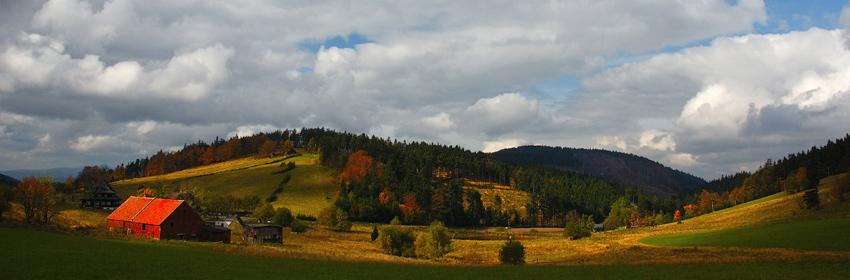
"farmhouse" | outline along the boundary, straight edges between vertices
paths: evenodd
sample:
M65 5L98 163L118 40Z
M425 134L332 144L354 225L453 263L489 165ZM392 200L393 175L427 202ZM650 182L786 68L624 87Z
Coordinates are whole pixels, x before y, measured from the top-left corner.
M95 185L91 190L89 196L80 199L82 207L88 207L112 210L119 206L121 199L108 183L101 179Z
M129 235L139 235L159 239L204 240L229 243L230 239L230 229L214 226L206 226L204 221L189 204L182 200L163 199L132 196L106 218L110 230L120 230Z

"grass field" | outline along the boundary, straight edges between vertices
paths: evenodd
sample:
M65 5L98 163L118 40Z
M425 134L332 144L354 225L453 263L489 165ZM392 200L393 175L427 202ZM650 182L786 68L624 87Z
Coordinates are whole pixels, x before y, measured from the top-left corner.
M827 251L850 251L850 219L844 218L833 218L820 220L773 224L726 229L722 230L664 235L649 237L639 241L644 244L664 246L709 246L732 247L767 248L784 248L800 250Z
M809 277L821 279L845 279L850 273L850 267L844 264L822 263L793 264L781 263L737 264L643 265L587 266L528 266L522 267L500 266L491 267L408 265L377 263L349 263L295 260L241 255L172 243L139 241L107 240L42 232L23 229L0 228L0 240L9 241L0 243L0 270L4 279L263 279L269 278L302 279L511 279L515 278L554 279L648 279L671 278L706 279L797 279ZM209 244L206 246L229 246L233 245Z
M133 196L139 186L155 184L163 184L173 186L181 184L188 184L207 191L212 195L222 195L231 194L238 197L244 197L256 195L263 199L269 196L283 179L286 174L291 174L292 178L278 195L278 200L272 203L276 207L286 206L292 210L293 214L299 213L316 216L321 209L331 204L338 186L335 171L325 168L318 164L318 155L307 154L285 159L281 158L269 159L244 158L176 172L164 175L139 178L111 183L121 197ZM275 172L281 169L280 164L291 161L296 163L296 168L284 174Z

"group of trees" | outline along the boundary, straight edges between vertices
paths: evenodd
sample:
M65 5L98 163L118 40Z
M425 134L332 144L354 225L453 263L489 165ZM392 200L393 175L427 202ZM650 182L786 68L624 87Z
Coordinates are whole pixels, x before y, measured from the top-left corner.
M271 220L275 224L285 227L290 227L293 232L301 233L307 231L307 224L293 216L291 210L285 207L274 208L271 204L266 203L258 206L253 210L253 214L259 223L266 223Z
M376 236L373 232L373 242L380 248L391 254L398 256L426 258L427 259L435 259L443 256L452 251L451 240L452 238L448 230L442 222L436 221L429 226L425 232L420 233L415 237L411 228L404 228L397 225L391 225L383 227ZM373 230L377 231L377 227Z
M506 225L527 226L534 225L565 226L565 216L573 210L601 220L608 211L611 202L622 193L623 188L592 176L533 166L520 166L494 159L491 155L465 150L457 146L448 146L415 142L410 143L346 133L340 133L323 129L304 129L302 139L313 139L323 165L340 170L342 180L336 202L337 207L349 213L350 219L374 222L387 222L397 216L406 224L425 224L437 220L449 226ZM462 187L466 180L503 184L527 192L532 196L531 203L525 206L528 215L522 215L519 209L496 207L485 208L481 200L481 194L472 189Z
M196 143L185 144L182 149L175 151L165 151L161 150L149 157L137 159L126 164L120 164L113 169L103 166L85 167L95 169L97 176L107 181L112 181L149 176L160 175L196 167L248 156L269 157L293 153L295 148L306 145L297 130L279 130L271 133L258 133L251 136L241 137L237 135L227 140L218 137L210 144L200 140ZM79 184L75 186L85 189L85 185Z

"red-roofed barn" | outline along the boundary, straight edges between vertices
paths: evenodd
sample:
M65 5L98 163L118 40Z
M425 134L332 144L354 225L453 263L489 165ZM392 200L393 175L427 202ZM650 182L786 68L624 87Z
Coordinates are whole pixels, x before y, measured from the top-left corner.
M138 197L132 196L106 218L110 230L122 230L129 234L161 239L184 239L209 240L212 233L205 230L205 223L201 216L195 212L189 204L182 200L178 200ZM229 229L226 239L221 232L215 232L216 241L221 241L229 244Z

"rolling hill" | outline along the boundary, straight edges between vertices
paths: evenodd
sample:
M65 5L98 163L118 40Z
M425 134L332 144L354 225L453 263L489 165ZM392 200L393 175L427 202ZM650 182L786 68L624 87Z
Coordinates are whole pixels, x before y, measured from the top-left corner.
M515 148L505 149L491 154L497 159L523 165L537 165L545 167L555 168L592 175L615 183L626 184L642 189L648 193L663 196L675 196L687 190L693 189L705 183L704 179L662 165L649 159L634 155L610 151L540 146L523 146Z
M296 168L286 173L291 175L291 180L286 183L277 200L271 204L277 207L285 206L294 213L298 213L316 216L321 209L331 204L338 186L336 171L317 165L317 155L303 155L294 158L258 159L250 157L184 170L164 175L145 177L110 183L122 197L134 195L139 186L159 184L178 186L182 184L190 185L197 189L201 189L212 195L232 195L242 198L254 195L265 198L272 194L286 174L277 173L281 169L280 162L295 162Z

